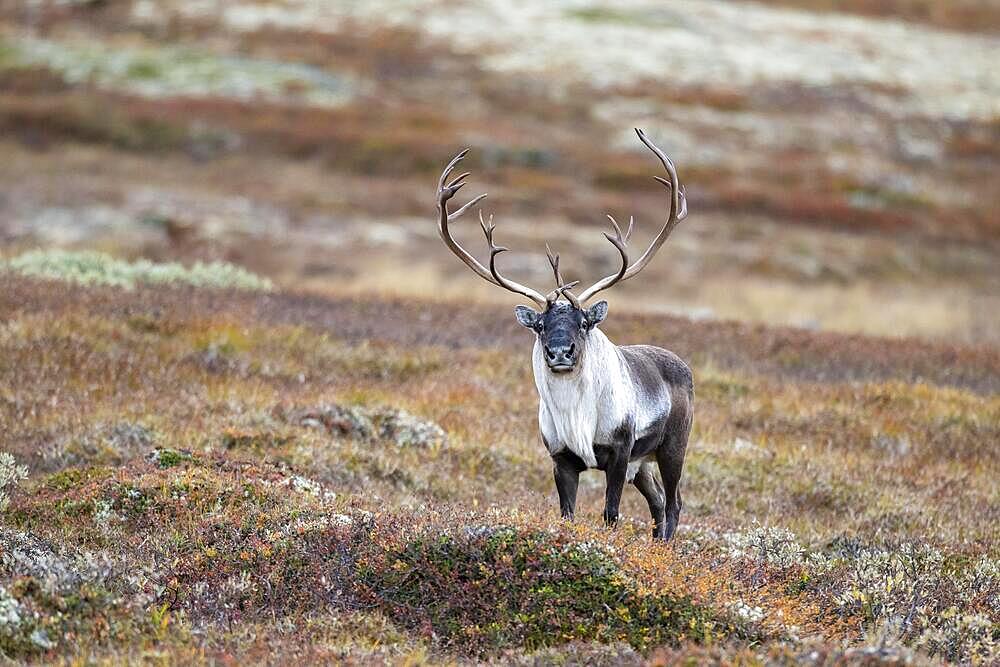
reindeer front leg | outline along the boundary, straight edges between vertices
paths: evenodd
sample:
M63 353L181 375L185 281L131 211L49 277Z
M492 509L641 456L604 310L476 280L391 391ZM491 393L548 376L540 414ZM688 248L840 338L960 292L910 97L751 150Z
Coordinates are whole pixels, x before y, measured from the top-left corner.
M566 449L552 456L554 464L554 478L560 502L561 516L566 519L572 519L574 515L580 473L587 468L581 459L573 453Z
M607 526L612 527L617 524L619 517L619 506L626 480L629 459L627 454L616 452L608 463L606 471L606 502L603 517Z
M629 463L634 443L634 432L631 423L627 422L616 431L610 454L605 464L606 480L606 499L603 517L606 524L611 528L618 523L621 497L626 483Z

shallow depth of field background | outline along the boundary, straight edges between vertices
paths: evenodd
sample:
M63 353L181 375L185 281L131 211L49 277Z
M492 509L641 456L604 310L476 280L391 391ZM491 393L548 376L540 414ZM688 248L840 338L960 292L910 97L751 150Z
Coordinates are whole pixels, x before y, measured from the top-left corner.
M991 661L1000 657L1000 489L1000 67L1000 3L994 0L555 1L446 0L272 1L32 0L0 3L0 448L28 468L25 481L9 461L0 466L9 501L1 529L0 652L17 657L194 660L506 661L777 660ZM544 292L552 286L544 244L560 252L565 277L588 284L616 269L616 253L603 237L605 214L636 218L636 257L667 214L667 192L651 178L663 170L633 134L640 126L675 160L691 212L641 276L612 289L607 333L618 343L656 343L680 353L695 370L697 399L680 533L671 547L651 544L639 493L626 490L626 524L612 534L599 527L604 475L585 474L577 524L560 523L546 455L536 439L529 336L513 322L514 297L473 276L437 239L434 189L442 166L463 147L471 177L456 202L488 191L505 273ZM481 258L485 244L472 210L452 229Z

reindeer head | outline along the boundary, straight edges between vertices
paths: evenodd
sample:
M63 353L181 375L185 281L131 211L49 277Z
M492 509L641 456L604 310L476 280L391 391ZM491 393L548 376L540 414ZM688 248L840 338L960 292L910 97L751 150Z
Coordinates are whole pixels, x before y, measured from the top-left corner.
M583 309L570 303L559 301L552 304L542 313L526 306L517 306L514 311L518 322L536 333L548 368L552 373L565 373L573 371L585 353L588 335L607 315L608 303L603 300L588 308Z
M557 287L546 295L504 277L496 268L496 257L509 249L495 244L494 239L495 226L492 215L486 220L479 213L479 220L490 250L488 269L458 243L450 234L449 223L487 196L480 194L451 214L447 209L447 203L464 185L469 172L462 173L448 183L448 178L456 166L468 153L468 149L461 152L447 165L440 178L438 188L439 233L446 246L479 276L493 284L526 297L535 303L539 310L519 305L514 311L519 323L535 332L542 347L549 370L556 373L572 372L584 354L588 336L607 315L607 301L601 301L588 308L583 305L597 293L638 274L648 263L675 227L687 214L686 199L672 160L650 141L643 131L636 129L637 136L658 158L668 173L668 178L653 177L669 189L671 196L669 214L658 233L644 253L633 264L629 262L627 244L633 230L634 219L630 218L628 228L624 233L615 219L608 215L614 234L604 234L620 255L622 265L616 273L605 277L576 296L572 291L580 281L564 282L559 267L559 256L546 247Z

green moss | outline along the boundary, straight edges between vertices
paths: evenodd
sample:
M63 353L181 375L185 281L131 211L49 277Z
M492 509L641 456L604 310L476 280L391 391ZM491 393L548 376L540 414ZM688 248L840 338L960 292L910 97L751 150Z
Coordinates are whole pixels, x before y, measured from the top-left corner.
M236 449L249 451L260 454L280 449L294 442L295 438L289 435L285 435L268 432L252 432L248 433L231 430L223 434L221 441L223 447L228 450Z
M673 27L681 24L673 13L661 10L629 11L600 6L592 6L590 7L575 8L565 12L566 16L573 19L589 23L597 23L627 25L649 27Z
M894 208L930 208L934 204L918 194L900 190L874 186L850 183L845 185L843 189L852 204L861 208L889 209Z
M17 51L15 47L0 36L0 69L5 69L20 64Z
M192 453L179 451L174 449L165 448L155 450L152 456L155 463L161 468L170 468L175 467L183 463L193 461Z
M13 41L14 57L26 64L42 65L62 74L73 83L92 83L103 89L121 90L151 98L209 95L244 99L250 96L282 98L288 87L294 87L315 104L338 106L351 99L353 84L350 78L336 75L326 70L301 64L224 55L184 48L158 46L134 47L124 44L105 45L101 41L51 40L22 35Z
M750 388L748 384L736 380L730 377L716 375L703 376L698 377L697 391L700 398L732 399L746 397L750 392Z
M140 313L128 317L125 322L129 329L138 333L145 334L152 334L164 336L172 336L176 334L180 328L176 323L168 322L154 316Z
M55 507L58 513L64 518L69 521L81 517L88 517L94 513L94 504L90 499L84 500L69 498L63 498L57 502Z
M509 528L467 529L464 535L440 535L414 540L382 561L383 566L364 571L377 598L396 616L415 625L428 624L442 640L485 655L513 645L534 649L575 641L626 642L639 649L685 639L710 640L722 626L710 610L695 605L689 598L665 593L652 595L642 593L603 547L590 544L562 544L546 532L522 532Z
M113 474L113 469L105 467L82 467L67 469L47 476L40 484L44 487L59 491L67 491L89 482L105 480Z
M642 24L639 17L633 12L619 10L603 7L587 7L568 10L565 14L571 18L590 23L612 23L636 25Z
M151 80L162 76L161 67L156 63L151 60L139 58L129 64L126 71L126 77L130 79L143 80Z

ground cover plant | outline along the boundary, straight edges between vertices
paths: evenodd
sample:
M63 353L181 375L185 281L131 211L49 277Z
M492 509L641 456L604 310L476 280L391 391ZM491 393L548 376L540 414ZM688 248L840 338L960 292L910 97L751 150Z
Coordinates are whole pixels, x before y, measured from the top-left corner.
M791 662L814 653L820 663L885 659L987 663L998 658L997 458L986 455L1000 438L996 351L938 344L923 351L953 358L951 373L928 380L911 373L924 354L881 361L899 342L838 336L784 366L711 360L714 342L682 333L702 323L623 317L615 336L628 340L655 324L694 358L699 411L686 472L683 526L668 546L650 541L639 494L627 490L620 529L600 528L600 479L584 476L578 521L559 521L545 456L532 431L534 403L522 340L513 322L497 348L443 338L431 319L411 319L404 340L369 329L372 317L405 319L412 304L375 300L337 302L317 297L172 286L108 287L6 276L0 335L0 425L3 435L2 610L0 648L19 660L131 659L148 654L179 662L286 657L367 661L738 660ZM748 330L721 328L727 345L740 345ZM840 377L827 377L823 359L841 361Z

